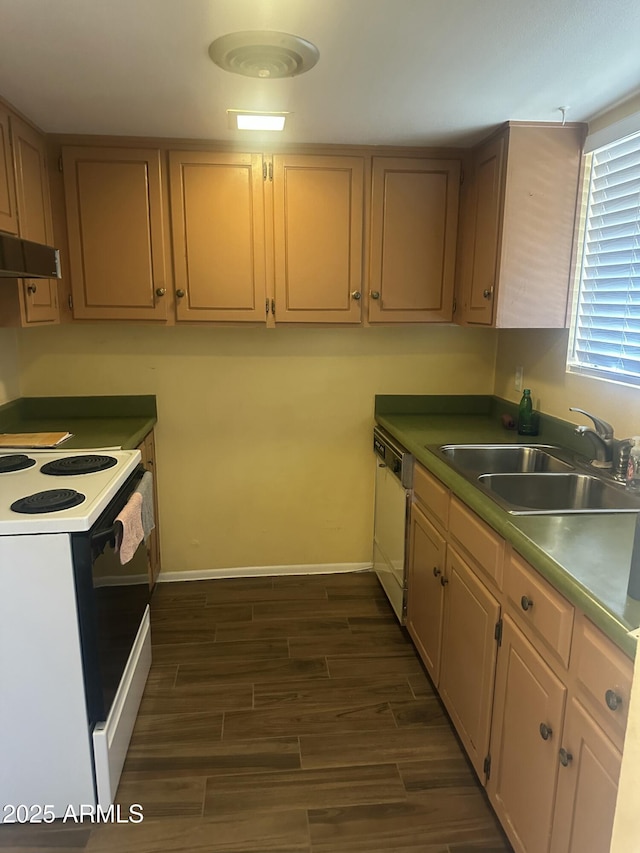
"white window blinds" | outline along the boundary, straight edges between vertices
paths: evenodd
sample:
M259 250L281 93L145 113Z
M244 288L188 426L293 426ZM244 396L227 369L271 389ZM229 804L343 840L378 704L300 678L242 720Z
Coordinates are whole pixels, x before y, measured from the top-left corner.
M579 286L575 308L572 342L569 355L569 365L607 378L640 384L640 133L594 151L592 157Z

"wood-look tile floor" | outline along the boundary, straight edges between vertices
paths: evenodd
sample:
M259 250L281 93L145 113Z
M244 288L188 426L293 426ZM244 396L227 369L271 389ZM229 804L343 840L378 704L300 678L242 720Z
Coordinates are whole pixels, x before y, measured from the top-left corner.
M0 849L26 853L287 853L502 853L511 850L405 632L398 625L373 573L236 579L158 585L152 601L153 662L117 795L123 818L132 804L141 804L145 819L140 823L0 827Z

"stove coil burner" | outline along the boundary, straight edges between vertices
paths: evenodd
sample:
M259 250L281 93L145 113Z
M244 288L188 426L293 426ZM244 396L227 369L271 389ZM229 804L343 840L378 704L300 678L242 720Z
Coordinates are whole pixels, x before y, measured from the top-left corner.
M69 509L82 503L86 499L84 495L72 489L55 489L40 492L24 497L12 503L10 508L15 512L27 514L39 514Z
M5 473L23 470L33 467L36 464L36 460L29 457L25 454L12 454L8 455L0 456L0 473Z
M110 456L91 454L80 455L67 457L54 460L43 465L40 469L40 473L55 476L68 476L92 473L105 470L114 466L117 464L117 459Z

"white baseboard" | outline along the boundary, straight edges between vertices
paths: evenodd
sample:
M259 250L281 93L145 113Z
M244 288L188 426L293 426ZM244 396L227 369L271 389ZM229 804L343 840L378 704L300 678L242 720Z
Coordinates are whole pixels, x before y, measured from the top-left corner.
M334 564L311 564L276 566L234 567L230 568L169 572L162 571L158 577L157 582L193 581L211 579L268 576L303 575L372 571L372 563L336 563Z

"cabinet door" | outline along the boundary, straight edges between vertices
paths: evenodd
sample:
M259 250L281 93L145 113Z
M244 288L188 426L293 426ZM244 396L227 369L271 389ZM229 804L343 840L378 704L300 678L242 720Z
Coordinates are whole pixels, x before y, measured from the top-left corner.
M81 319L106 319L165 320L167 315L166 292L168 285L164 235L160 152L156 150L109 148L83 148L63 147L64 184L69 236L70 267L74 317Z
M373 174L371 220L371 257L368 318L370 322L447 322L452 320L460 174L460 163L456 160L393 158L373 158Z
M138 447L141 452L142 462L145 468L153 474L153 495L155 527L152 531L147 541L149 572L149 587L153 589L160 571L159 525L157 491L155 444L154 434L152 430Z
M444 587L442 583L445 571L445 559L446 543L444 538L414 504L411 511L410 532L410 545L408 571L407 628L414 642L422 660L436 686L439 681L443 618Z
M15 187L13 169L9 125L9 113L0 107L0 231L5 231L14 234L18 234L18 224L15 193Z
M447 554L446 581L440 693L473 765L480 778L484 780L484 762L489 751L489 744L497 652L496 627L500 614L500 604L450 545Z
M199 152L170 152L171 223L174 255L177 316L178 320L235 321L264 321L266 316L265 251L262 156L258 154L234 154Z
M501 135L489 141L479 149L474 162L474 199L475 215L473 222L471 277L469 291L466 297L465 314L469 323L491 325L494 317L494 302L497 297L497 273L503 201L506 148L505 136Z
M52 245L54 241L44 138L18 117L11 116L10 121L15 171L15 178L20 237L37 242ZM57 279L21 280L18 284L22 290L21 298L24 305L24 320L26 324L58 321Z
M558 752L565 705L566 687L555 675L507 615L503 619L502 645L498 657L491 743L491 764L487 790L495 810L517 853L545 853L549 850L558 765Z
M552 853L602 853L609 850L613 826L621 761L621 754L587 712L578 700L573 699L569 705L562 741L564 764L559 768L558 789L551 847Z
M362 157L330 156L278 155L273 157L273 209L276 322L359 323L361 319L364 161Z

